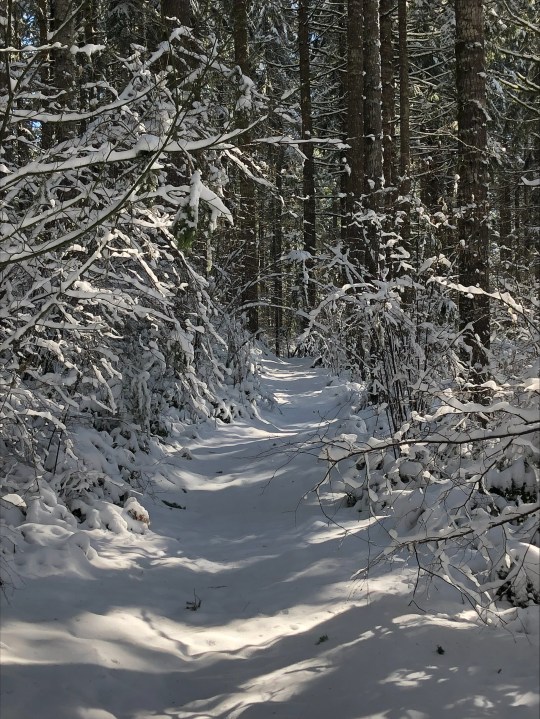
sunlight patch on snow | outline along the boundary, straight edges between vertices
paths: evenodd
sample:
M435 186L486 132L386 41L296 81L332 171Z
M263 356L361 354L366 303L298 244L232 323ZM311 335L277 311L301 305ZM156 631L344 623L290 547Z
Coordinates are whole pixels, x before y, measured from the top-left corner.
M380 681L381 684L395 684L401 687L418 687L422 681L423 682L433 679L433 674L425 671L410 671L406 669L398 669L386 678Z
M190 656L208 655L209 659L217 653L226 653L221 659L226 658L230 660L254 658L261 649L268 649L285 638L312 632L316 636L316 627L346 611L352 606L343 604L339 610L336 606L334 595L334 601L321 606L302 604L289 607L274 615L269 616L261 614L232 621L222 626L217 631L215 627L199 628L194 632L186 627L185 641ZM357 637L353 642L362 641Z
M73 719L117 719L117 717L109 712L105 710L98 708L79 708L77 711L77 715Z
M523 693L517 692L510 692L506 694L513 699L511 706L517 707L522 706L537 707L540 703L540 697L538 693L528 692Z
M177 715L179 719L188 719L223 716L229 719L239 719L248 706L263 705L291 702L300 691L305 691L309 684L317 680L320 674L324 674L333 668L330 661L317 657L288 665L274 671L259 676L254 679L239 686L237 692L227 695L221 695L212 698L213 703L212 712L208 714L204 713L207 705L207 701L196 701L184 706Z
M308 545L314 545L324 543L330 541L336 541L355 538L355 533L362 529L366 529L372 524L376 522L375 518L369 518L364 520L356 520L339 524L328 523L328 521L316 520L312 523L308 530L306 526L305 536L305 540Z
M471 626L470 622L460 621L456 618L438 614L426 616L415 614L408 614L393 618L392 623L397 625L401 628L420 628L428 625L444 627L448 627L454 631L461 629L466 630L470 630ZM476 614L472 612L472 617L478 618Z
M325 559L310 563L309 567L303 568L302 570L293 573L282 581L285 583L290 583L298 581L299 579L306 578L312 579L318 577L322 577L326 575L335 574L336 558L332 558L330 559Z
M229 561L218 562L207 560L203 558L196 558L192 559L184 556L176 557L167 557L163 559L156 559L153 563L154 566L187 568L194 573L207 574L218 574L221 572L242 569L258 564L261 560L274 559L279 555L273 554L255 556Z

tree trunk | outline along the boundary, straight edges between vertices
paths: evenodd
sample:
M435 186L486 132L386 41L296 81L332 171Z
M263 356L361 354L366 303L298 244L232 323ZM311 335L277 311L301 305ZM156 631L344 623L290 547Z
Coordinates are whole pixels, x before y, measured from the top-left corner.
M456 26L456 81L458 104L458 202L459 278L462 286L489 291L488 167L487 156L487 126L483 0L455 0ZM480 383L487 378L487 358L485 348L489 348L490 330L489 298L485 295L461 292L459 296L460 327L471 350L472 380Z
M347 248L349 235L348 222L348 175L345 170L346 154L341 150L335 154L337 168L339 166L339 172L335 178L334 191L334 210L336 221L336 240L340 241L343 247ZM347 144L348 131L347 120L347 75L338 65L335 72L335 82L337 97L343 100L343 109L339 119L343 142ZM336 4L336 11L339 17L337 28L336 49L338 57L348 62L347 47L348 43L347 36L347 13L344 0L340 0Z
M347 199L346 211L348 230L348 242L351 259L358 268L363 267L365 263L365 248L363 228L360 222L356 220L355 214L359 212L364 185L364 126L363 103L364 85L363 68L363 0L348 0L347 27L347 142L350 147L347 157L348 164Z
M384 205L384 218L383 227L386 232L393 232L395 228L396 190L396 172L395 127L396 122L395 109L395 71L393 29L394 22L395 0L380 0L380 45L382 92L382 144L384 189L383 193ZM385 252L389 278L396 274L397 269L392 257L395 252L394 247L386 247Z
M75 100L77 96L76 89L76 79L77 67L74 54L70 50L76 40L76 31L75 12L78 5L72 0L54 0L52 17L54 34L52 42L58 43L62 46L52 51L52 80L54 87L64 92L61 103L67 112L75 112L77 109ZM73 137L76 132L76 124L72 122L56 123L55 132L57 142L61 142Z
M394 193L391 188L395 186L396 178L394 138L395 132L395 99L394 66L393 19L393 15L395 8L395 0L381 0L380 7L380 24L382 99L383 160L383 172L386 191L385 196L385 204L388 209L392 208L394 203Z
M238 237L244 253L244 288L242 300L247 306L248 328L254 335L259 329L258 312L258 260L255 207L255 195L253 183L246 175L240 172L239 183L239 208L236 220ZM232 12L234 40L234 50L235 62L244 76L250 76L251 70L249 56L248 33L248 0L233 0ZM241 109L238 113L237 126L244 128L249 126L249 114ZM242 144L247 145L250 141L250 133L246 131L241 137Z
M407 38L407 0L398 0L399 74L399 96L400 114L399 125L400 135L399 158L399 194L401 198L400 207L400 225L403 248L410 253L410 192L411 188L410 175L410 112L409 89L409 62Z
M311 140L313 133L312 105L311 98L309 25L308 10L308 0L299 0L298 7L298 36L300 83L300 96L302 127L302 139ZM304 249L314 257L316 252L316 210L314 148L311 142L302 145L302 151L305 156L303 167L303 241ZM314 282L310 282L304 292L308 311L314 307L316 299L315 286Z
M514 274L513 269L517 260L516 252L515 251L517 238L512 232L512 201L509 181L502 170L498 176L498 189L499 221L499 255L500 271L503 276L509 273Z
M193 13L191 4L191 0L162 0L161 5L161 13L163 18L176 18L184 26L193 27Z
M282 172L284 161L284 148L281 146L275 149L277 156L275 166L275 183L278 196L273 199L273 222L272 245L272 256L274 272L273 293L275 350L277 357L281 356L282 350L283 302L283 278L280 265L280 260L283 250L283 220L282 203L283 181Z
M380 225L378 215L380 205L383 169L382 164L382 103L379 13L379 0L364 0L364 69L365 73L364 88L364 159L366 206L369 215L366 225L366 268L371 279L379 276Z

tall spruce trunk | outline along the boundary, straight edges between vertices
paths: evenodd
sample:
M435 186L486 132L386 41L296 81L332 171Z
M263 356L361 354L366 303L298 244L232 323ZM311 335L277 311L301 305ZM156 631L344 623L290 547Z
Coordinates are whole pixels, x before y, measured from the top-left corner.
M347 11L347 65L346 88L347 107L346 122L347 142L350 148L347 154L348 171L346 185L347 190L346 209L347 235L349 250L352 261L359 269L365 265L365 245L363 227L355 216L361 209L361 202L364 186L364 125L363 102L364 87L363 29L363 0L348 0Z
M162 0L161 5L162 18L175 17L184 25L189 27L193 27L193 13L191 4L191 0Z
M410 192L411 188L410 175L410 110L409 87L409 59L407 37L407 0L398 0L398 35L399 57L399 105L400 109L399 118L399 195L401 199L399 208L401 213L400 222L402 245L407 252L411 252L410 241Z
M395 0L380 0L380 24L382 99L383 160L383 171L385 187L385 205L389 210L394 206L394 193L392 189L395 185L396 179L395 156L395 85L393 29L394 21Z
M299 0L298 7L298 39L300 82L300 95L302 130L302 140L311 140L313 135L313 127L311 89L309 26L308 0ZM316 252L316 209L314 148L312 142L307 142L301 146L305 157L303 165L303 241L304 249L314 257ZM316 299L315 282L311 282L304 289L304 294L307 301L308 311L314 307Z
M395 72L393 28L394 24L395 0L380 0L380 47L382 91L382 143L384 190L383 194L384 218L383 225L385 232L392 232L395 228L396 185L395 116ZM387 247L385 251L389 277L396 274L396 269L393 257L395 253L393 247Z
M283 314L283 277L280 265L280 261L283 250L283 203L282 199L283 187L283 178L282 173L285 153L282 145L275 149L276 156L275 163L275 183L278 197L273 197L272 205L273 213L272 254L272 259L274 270L273 292L275 352L277 356L281 356L282 352Z
M382 137L382 105L379 6L379 0L364 0L364 139L364 159L366 206L368 213L366 224L366 268L371 279L378 277L380 268L380 227L378 215L381 204L381 192L383 176Z
M484 17L482 0L455 0L456 28L455 52L456 56L456 84L458 103L458 233L459 279L461 286L475 288L473 292L460 292L459 299L460 328L469 347L473 381L479 383L487 379L487 350L490 339L490 315L489 298L484 294L476 294L476 290L489 291L489 255L487 127L485 57L484 44Z
M52 80L54 87L63 92L61 103L67 112L76 112L78 95L77 90L77 66L75 60L75 56L71 51L71 47L76 43L76 20L75 16L78 6L74 0L55 0L52 4L53 11L52 16L54 36L53 43L59 43L60 47L54 49L51 55L52 73ZM56 124L55 129L56 141L60 142L70 139L76 134L77 129L76 122L61 122Z
M242 300L247 306L248 328L254 334L259 330L258 302L258 250L257 245L255 195L253 182L244 174L240 171L239 182L239 193L240 197L239 210L236 218L237 234L240 244L243 249L243 274L244 288ZM249 0L233 0L233 25L235 62L245 76L251 76L251 67L249 55L248 32L248 6ZM249 116L245 110L239 110L237 123L238 127L247 128L249 124ZM242 133L241 140L243 145L248 145L250 141L250 131Z

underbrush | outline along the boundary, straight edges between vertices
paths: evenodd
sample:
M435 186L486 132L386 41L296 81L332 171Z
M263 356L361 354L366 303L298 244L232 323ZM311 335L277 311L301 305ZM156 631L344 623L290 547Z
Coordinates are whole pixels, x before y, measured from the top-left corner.
M470 364L470 346L456 326L457 294L467 290L435 274L441 258L427 261L414 279L405 275L391 281L362 282L344 256L340 256L340 277L349 272L351 282L345 286L319 285L323 297L301 339L333 371L348 366L348 375L365 383L365 406L355 409L334 440L329 440L322 454L329 468L317 488L320 498L329 486L345 511L377 519L387 539L360 573L368 572L373 565L404 553L417 564L420 580L437 577L457 589L485 619L501 599L520 607L540 602L540 537L538 532L540 459L540 386L538 380L539 333L536 324L537 303L533 289L516 301L508 291L491 292L493 341L486 353L489 365L480 372ZM318 276L330 277L322 262Z
M134 495L146 487L145 458L179 426L212 418L226 422L252 410L259 397L256 363L248 335L241 326L238 306L225 313L231 297L212 286L211 235L221 219L231 226L234 217L223 199L228 178L224 159L240 129L227 132L218 116L235 111L239 97L251 101L251 86L237 69L216 62L214 38L197 38L186 28L171 30L168 43L157 32L155 48L133 43L127 48L105 22L101 30L107 43L77 54L81 77L100 77L99 82L83 86L92 111L79 115L64 88L44 94L39 67L49 67L61 42L44 49L30 44L17 63L7 63L12 90L2 131L0 194L0 501L2 529L0 552L7 558L18 552L26 525L53 522L66 531L77 528L144 531L149 524ZM25 149L22 153L18 129L25 126ZM204 101L194 102L204 84ZM206 248L200 258L194 249ZM29 112L33 122L21 120Z
M146 493L151 478L147 470L155 457L163 454L162 445L188 425L210 419L229 422L241 415L250 415L260 398L256 355L249 343L243 343L242 355L231 356L227 345L212 329L196 342L194 334L188 337L190 353L180 351L175 337L160 343L157 329L140 324L138 349L100 346L94 352L80 353L66 339L57 347L63 358L47 356L47 377L44 383L43 354L37 354L32 368L24 373L4 371L3 381L10 388L5 394L0 416L0 521L2 525L0 548L4 569L15 553L24 550L29 525L58 525L74 533L86 529L103 529L118 533L126 531L145 533L151 519L136 498ZM108 376L93 363L101 350L107 357ZM67 390L63 379L69 371L78 379Z

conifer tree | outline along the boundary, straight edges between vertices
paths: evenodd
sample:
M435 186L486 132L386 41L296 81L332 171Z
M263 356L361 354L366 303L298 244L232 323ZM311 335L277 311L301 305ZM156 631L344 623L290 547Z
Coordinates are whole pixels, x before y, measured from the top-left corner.
M488 186L486 74L484 42L484 17L482 0L455 0L456 26L456 73L458 140L458 197L457 201L458 231L459 280L464 289L459 295L460 326L470 350L470 360L473 381L478 383L487 379L488 365L486 353L490 343L490 317L489 298L486 294L489 290L489 219Z

